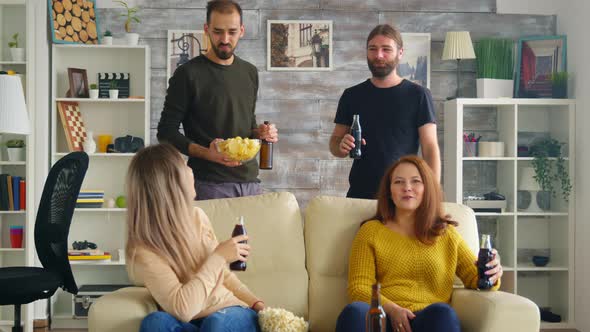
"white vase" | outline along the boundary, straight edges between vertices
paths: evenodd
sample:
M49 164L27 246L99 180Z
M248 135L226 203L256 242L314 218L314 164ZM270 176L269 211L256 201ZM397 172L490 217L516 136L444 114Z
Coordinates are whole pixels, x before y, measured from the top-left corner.
M111 36L103 36L102 39L102 44L105 45L112 45L113 43L113 37Z
M118 99L119 90L117 89L110 89L109 91L109 95L110 99Z
M479 98L513 98L513 80L496 79L484 78L480 78L476 80L477 96Z
M17 62L25 62L25 52L24 48L10 48L10 50L12 61Z
M132 46L138 45L139 34L135 33L127 33L126 35L126 39L127 45Z
M10 162L14 162L25 161L25 148L23 147L19 147L15 148L11 147L7 147L7 151L8 159Z
M90 99L98 99L99 95L99 90L97 89L90 89L89 92Z
M93 132L88 130L86 138L82 145L84 150L87 154L91 154L96 152L96 143L93 137Z

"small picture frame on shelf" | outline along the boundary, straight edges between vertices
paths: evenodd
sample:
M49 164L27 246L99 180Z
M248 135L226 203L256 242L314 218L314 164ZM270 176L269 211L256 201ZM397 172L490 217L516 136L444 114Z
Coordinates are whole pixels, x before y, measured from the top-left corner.
M69 89L66 94L66 97L71 98L89 98L89 89L88 82L87 73L86 69L74 68L67 68L69 84Z

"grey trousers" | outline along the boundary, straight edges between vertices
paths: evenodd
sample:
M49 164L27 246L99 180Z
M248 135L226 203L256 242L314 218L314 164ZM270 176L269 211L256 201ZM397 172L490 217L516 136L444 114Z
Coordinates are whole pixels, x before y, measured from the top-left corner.
M227 198L257 195L264 193L258 182L248 182L244 183L228 182L219 183L197 180L195 180L195 187L197 195L196 200L202 200L222 198Z

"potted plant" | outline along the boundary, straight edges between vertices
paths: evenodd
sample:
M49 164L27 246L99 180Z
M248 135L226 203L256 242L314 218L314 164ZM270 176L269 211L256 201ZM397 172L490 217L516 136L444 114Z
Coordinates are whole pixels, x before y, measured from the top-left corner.
M25 159L25 144L24 140L20 139L15 139L11 140L8 140L6 143L8 158L8 160L12 162L19 161L24 161Z
M119 90L117 88L117 81L115 80L111 80L109 90L109 95L110 99L118 99Z
M551 75L552 91L552 98L567 98L567 85L569 76L568 72L556 72Z
M514 44L512 40L506 39L494 39L489 38L478 41L474 48L476 54L477 78L476 82L478 98L486 98L509 97L513 97L513 72L514 68L513 53Z
M106 30L104 33L102 41L103 45L112 45L113 43L113 39L112 34L110 30Z
M99 90L97 84L93 83L90 85L89 95L91 99L98 99L99 95Z
M11 40L8 44L10 50L12 61L19 62L24 62L25 60L25 53L24 48L20 48L18 39L20 34L16 33L12 35Z
M557 197L557 190L555 187L555 182L560 184L562 197L568 203L572 187L570 180L569 174L565 160L562 155L562 148L564 144L554 139L548 138L533 143L529 149L529 153L533 158L532 165L535 172L534 178L537 182L543 191L550 192L553 197Z
M131 25L132 21L137 23L141 23L140 19L137 16L139 9L138 7L129 7L126 1L120 0L113 1L118 3L127 10L127 13L121 14L122 17L126 17L125 25L125 29L127 33L126 35L127 45L138 45L139 34L135 33L132 33Z

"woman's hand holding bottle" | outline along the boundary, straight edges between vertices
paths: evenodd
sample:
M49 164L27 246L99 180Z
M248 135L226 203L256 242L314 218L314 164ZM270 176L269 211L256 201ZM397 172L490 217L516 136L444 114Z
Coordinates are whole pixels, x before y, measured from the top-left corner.
M225 241L220 243L217 247L214 252L220 255L229 263L236 261L246 261L249 254L250 248L249 244L241 243L239 242L248 240L248 235L240 235L231 238Z

